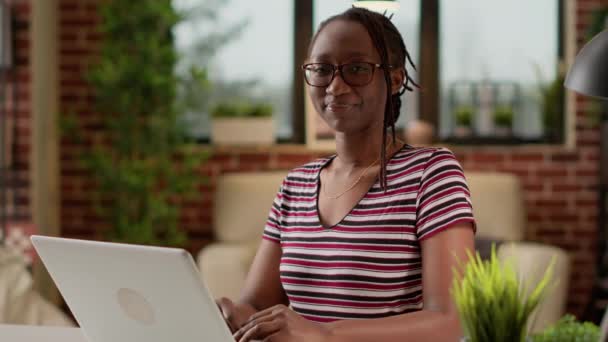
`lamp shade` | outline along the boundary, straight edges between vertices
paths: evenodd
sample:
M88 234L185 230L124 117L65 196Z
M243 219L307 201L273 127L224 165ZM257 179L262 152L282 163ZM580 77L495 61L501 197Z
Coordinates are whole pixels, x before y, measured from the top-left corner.
M382 1L372 0L359 0L353 2L353 7L360 7L368 9L372 11L381 12L379 13L386 12L396 12L399 8L399 3L395 0L386 0Z
M575 59L568 73L564 84L566 88L570 89L585 95L608 99L608 30L604 30L597 35L583 47Z

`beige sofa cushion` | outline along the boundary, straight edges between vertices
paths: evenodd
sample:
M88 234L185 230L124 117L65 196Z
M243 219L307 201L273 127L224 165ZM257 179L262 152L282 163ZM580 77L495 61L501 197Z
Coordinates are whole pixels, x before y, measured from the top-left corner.
M201 275L214 298L226 297L235 300L239 299L240 294L245 282L246 277L256 252L259 245L259 239L248 243L235 244L223 243L214 243L209 245L200 252L197 258L197 263L201 271Z
M0 245L0 324L52 325L57 326L73 326L74 324L66 315L41 296L34 290L32 278L26 267L26 264L22 255L16 251Z
M215 193L213 214L214 222L214 232L218 241L235 243L256 241L260 239L273 201L288 171L273 171L271 172L241 173L228 173L219 177Z
M471 198L475 217L477 225L477 236L483 237L489 239L509 241L518 241L524 239L526 220L526 215L523 194L519 180L516 175L505 173L483 172L465 172L465 176L471 192Z
M510 262L513 266L524 285L530 291L539 283L545 271L551 263L553 257L555 258L552 278L546 291L545 296L537 309L533 314L530 323L530 330L534 332L539 332L558 321L565 312L568 292L570 269L570 260L568 255L563 249L553 246L543 244L528 242L518 242L516 243L508 243L501 246L497 253L499 260Z

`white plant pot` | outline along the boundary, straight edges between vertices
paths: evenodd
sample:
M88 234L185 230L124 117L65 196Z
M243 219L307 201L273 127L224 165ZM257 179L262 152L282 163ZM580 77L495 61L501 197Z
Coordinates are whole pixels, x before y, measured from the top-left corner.
M275 136L274 121L272 117L265 117L261 118L212 118L211 140L213 144L222 145L266 145L273 144L275 140Z
M457 125L454 129L454 136L460 138L467 138L472 136L473 134L473 132L471 128L467 126Z
M495 135L499 137L508 137L512 136L512 131L511 127L503 126L496 126L495 129Z

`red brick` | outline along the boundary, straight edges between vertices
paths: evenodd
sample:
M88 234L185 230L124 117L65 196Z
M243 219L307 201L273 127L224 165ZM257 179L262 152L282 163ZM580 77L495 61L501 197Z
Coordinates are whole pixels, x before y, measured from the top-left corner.
M90 32L86 34L86 39L91 42L97 42L101 41L103 37L100 33L94 32Z
M97 24L97 20L93 20L90 18L61 18L60 25L65 29L73 30L90 29L95 28Z
M78 38L78 36L76 32L72 31L67 31L69 32L62 32L60 33L60 37L61 45L70 44L74 44L74 40L75 42Z
M481 152L477 152L479 153L474 153L471 158L473 162L482 163L496 163L501 162L505 160L505 154L497 153Z
M541 162L545 160L545 155L541 153L516 153L511 155L511 160L514 162L525 162L527 163L532 162Z
M523 189L526 193L541 192L543 191L544 187L542 184L525 184L523 187Z
M541 179L552 178L565 178L567 175L567 170L562 167L558 167L554 166L555 167L542 167L537 170L537 174Z
M533 223L539 223L543 221L543 217L537 213L529 213L528 212L527 217L528 222Z
M13 5L13 9L17 15L18 16L25 15L29 16L29 14L31 10L30 1L24 2L23 1Z
M582 146L598 146L600 141L600 136L598 131L596 130L587 130L583 131L576 132L578 133L577 140L577 145Z
M239 165L256 165L261 166L259 165L266 167L268 164L270 160L270 155L267 153L258 154L250 153L246 153L238 155L237 159L239 163Z
M566 232L562 229L558 227L559 228L553 229L539 229L536 231L536 235L541 239L550 237L551 238L561 238L566 237Z
M598 168L586 168L584 169L577 169L575 172L576 177L599 177L599 172Z
M578 153L572 152L570 153L558 153L551 156L551 161L556 162L576 162L578 161L580 157Z
M579 184L572 184L556 183L558 184L553 184L551 187L551 191L556 192L569 192L574 193L579 191L583 189L583 188L584 187Z
M574 214L559 213L556 213L549 215L549 219L556 222L565 223L574 223L578 221L579 216Z
M566 208L568 204L566 200L560 199L538 199L540 200L536 200L534 204L539 207L544 208Z
M596 200L576 200L575 203L577 207L593 207L593 208L597 207L598 203L598 201Z
M75 11L80 9L80 5L82 5L78 2L69 2L61 1L59 6L60 14L62 15L66 12Z

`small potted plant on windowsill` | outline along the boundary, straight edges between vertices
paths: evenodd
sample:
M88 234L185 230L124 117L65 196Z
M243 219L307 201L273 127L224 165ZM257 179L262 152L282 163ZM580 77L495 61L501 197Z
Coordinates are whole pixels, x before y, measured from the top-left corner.
M507 105L500 105L495 108L493 115L493 120L495 128L495 135L499 137L507 137L512 135L512 127L513 123L514 111L512 107Z
M467 105L463 105L456 108L454 112L455 122L456 123L454 131L454 135L461 138L464 137L470 137L473 133L472 129L473 115L474 111L473 107Z
M271 105L264 103L250 104L252 103L232 103L224 102L215 106L211 111L212 121L211 139L213 144L226 145L268 145L274 143L274 122L272 117L273 109Z

